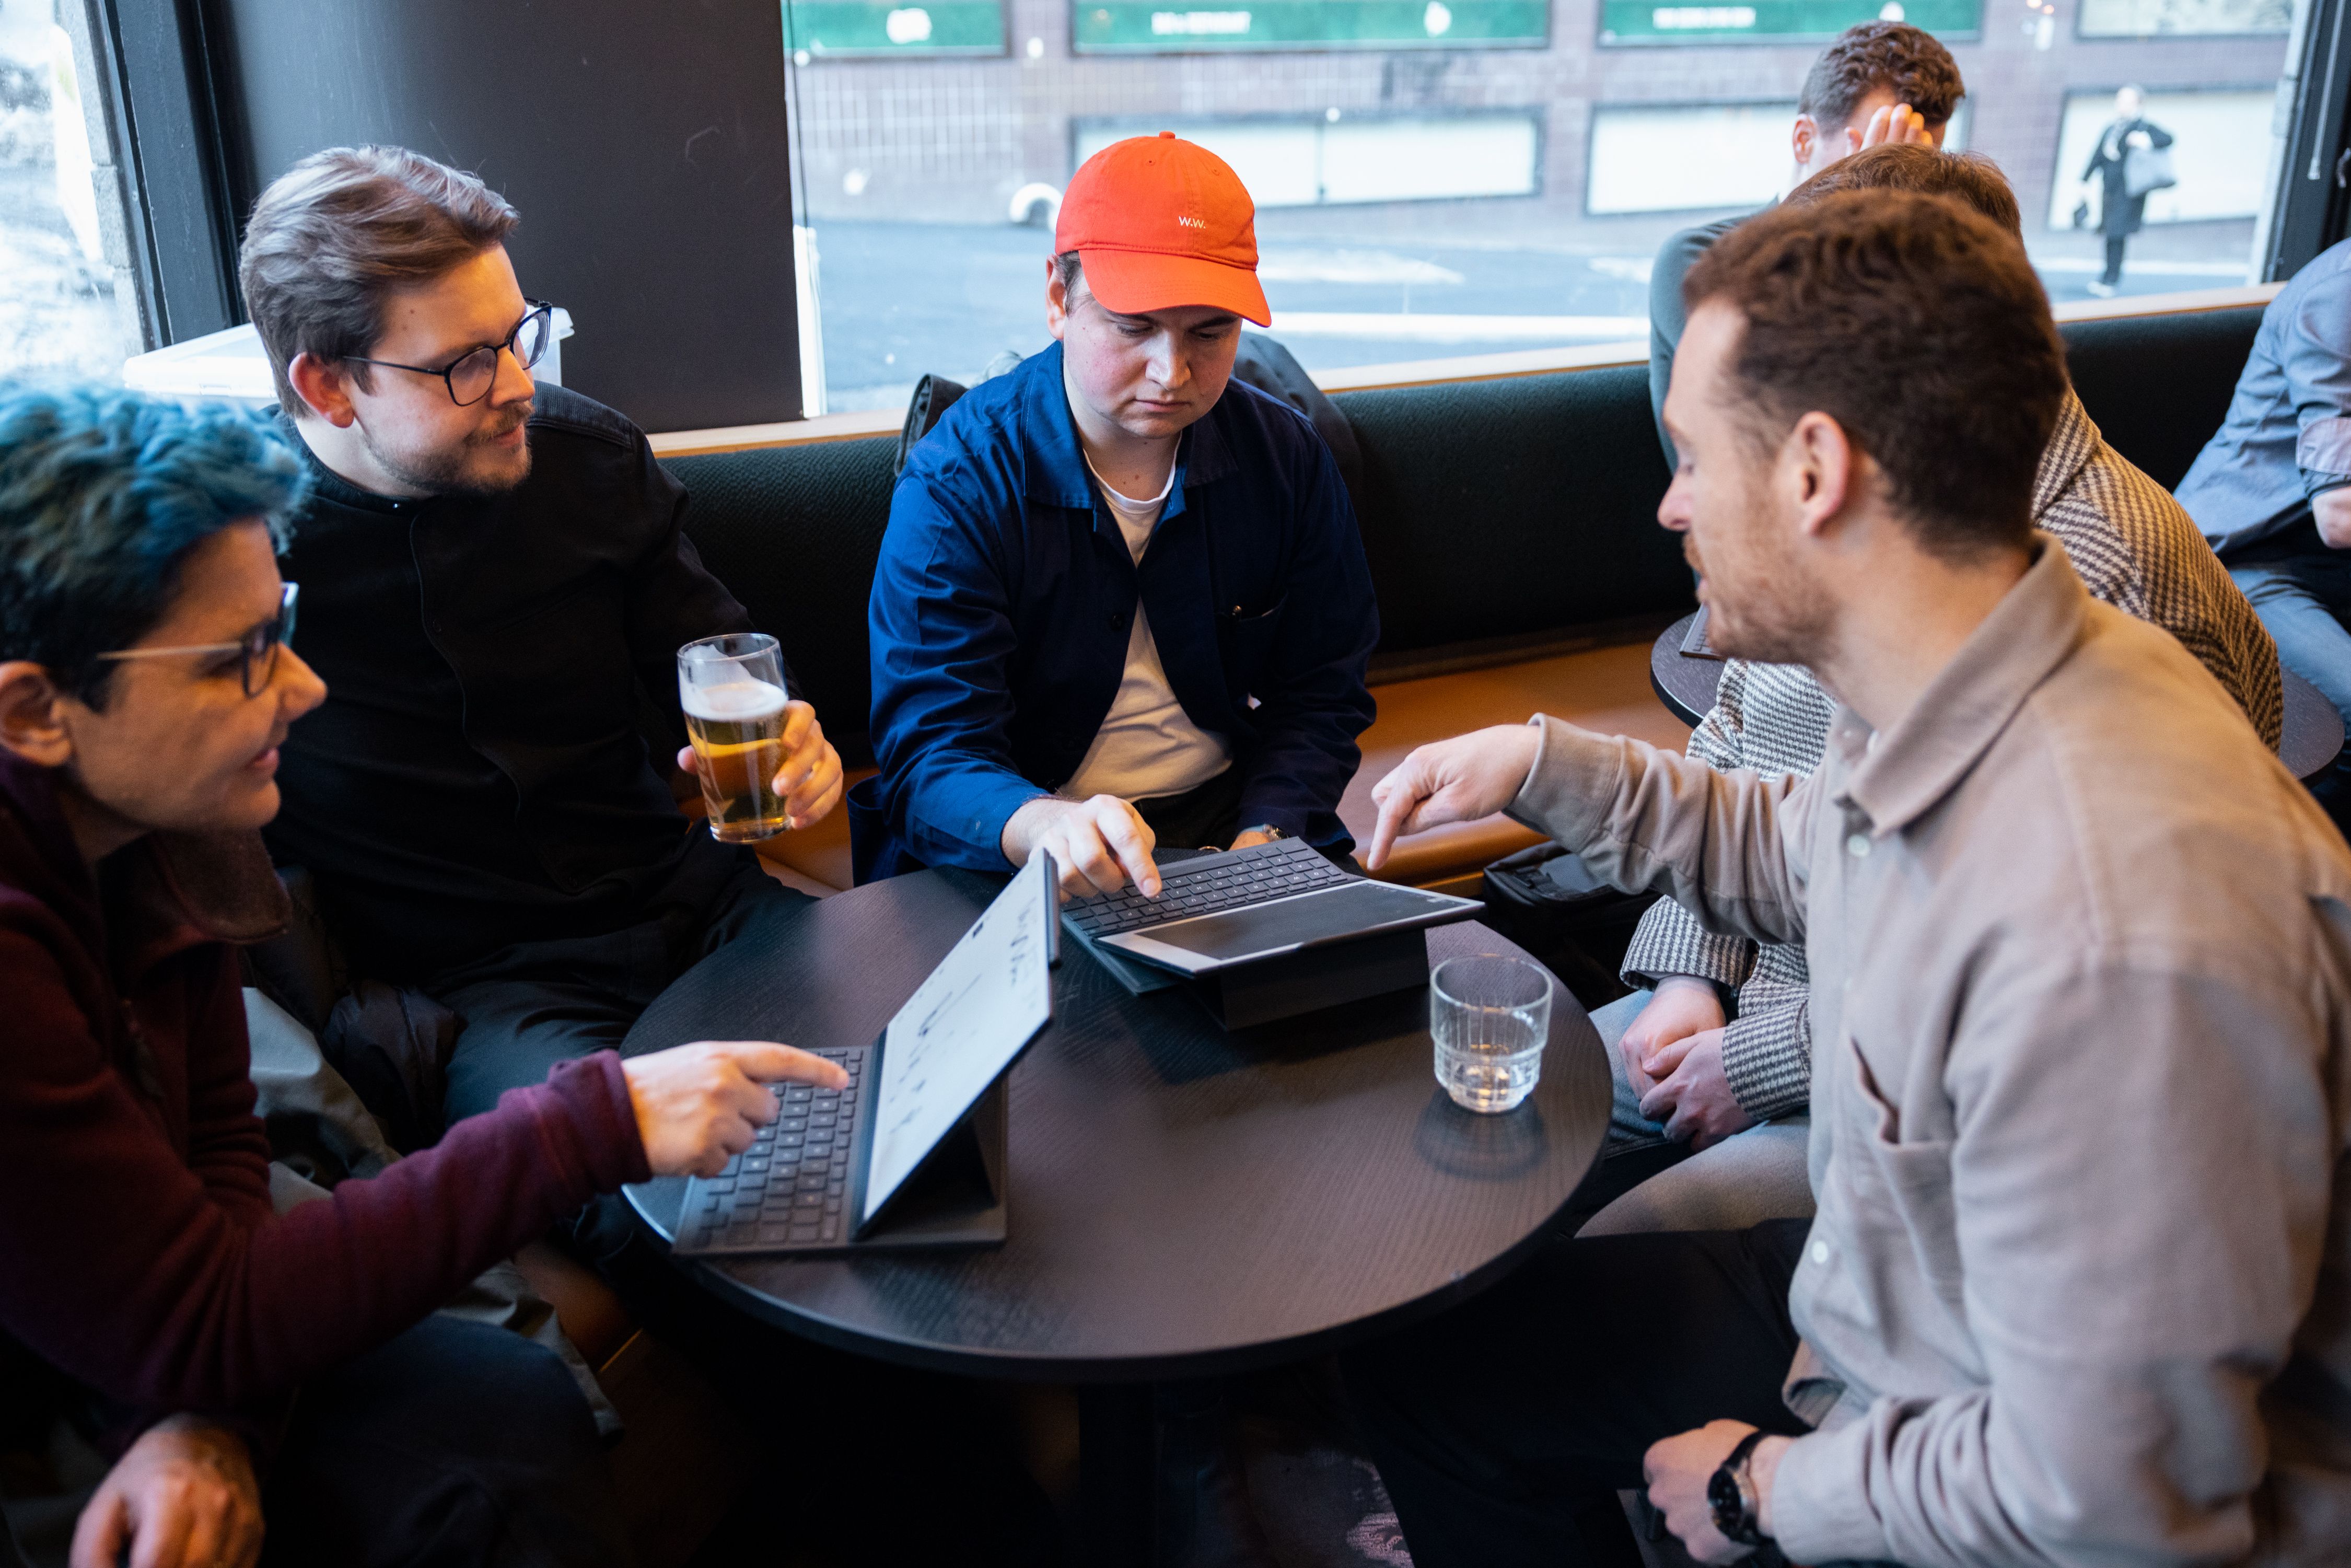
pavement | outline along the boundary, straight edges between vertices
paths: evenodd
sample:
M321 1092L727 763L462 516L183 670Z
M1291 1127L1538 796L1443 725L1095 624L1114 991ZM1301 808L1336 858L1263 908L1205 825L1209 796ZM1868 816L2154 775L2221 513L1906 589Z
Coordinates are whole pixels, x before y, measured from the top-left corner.
M1330 229L1285 236L1262 225L1260 274L1274 317L1273 332L1310 371L1645 338L1652 246L1645 235L1613 254L1606 239L1396 235L1367 219L1360 237ZM1042 228L820 220L816 227L829 413L904 406L919 376L935 371L968 384L998 352L1035 353L1048 342L1042 311L1050 235ZM2209 224L2135 241L2121 294L2158 294L2243 283L2249 226ZM2053 301L2083 299L2100 267L2095 237L2059 234L2032 246Z

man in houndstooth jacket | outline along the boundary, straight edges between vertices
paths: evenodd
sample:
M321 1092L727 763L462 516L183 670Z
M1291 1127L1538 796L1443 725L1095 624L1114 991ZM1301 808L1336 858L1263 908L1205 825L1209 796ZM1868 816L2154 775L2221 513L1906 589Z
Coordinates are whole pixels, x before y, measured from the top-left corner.
M1635 993L1594 1012L1618 1082L1608 1153L1613 1155L1686 1142L1698 1152L1604 1209L1584 1232L1729 1228L1811 1211L1802 1156L1812 1069L1805 955L1796 946L1768 946L1708 931L1678 904L1663 899L1643 919L1620 970ZM2275 644L2187 514L2169 494L2106 444L2077 398L2069 394L2036 476L2033 524L2058 538L2091 595L2171 632L2218 678L2273 748L2279 743L2283 705ZM1718 768L1810 774L1821 761L1835 702L1802 666L1726 663L1714 706L1693 733L1687 755ZM1798 189L1791 202L1814 201L1837 190L1898 187L1955 196L2016 231L2019 212L2004 180L1989 160L1889 146L1852 157Z

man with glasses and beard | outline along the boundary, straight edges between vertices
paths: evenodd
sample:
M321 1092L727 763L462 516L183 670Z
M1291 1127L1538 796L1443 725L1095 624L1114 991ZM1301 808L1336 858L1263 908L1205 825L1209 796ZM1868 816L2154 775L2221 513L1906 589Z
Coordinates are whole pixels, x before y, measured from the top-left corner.
M618 1043L646 1002L697 956L797 904L744 847L722 845L677 810L666 758L651 754L636 722L646 703L676 727L675 651L685 642L753 628L744 608L704 568L679 526L685 498L629 420L530 373L550 338L550 307L524 298L504 245L517 215L476 179L398 148L321 152L287 171L258 200L241 255L241 286L275 372L283 423L311 460L312 497L296 521L287 570L308 588L299 648L333 693L285 747L286 810L268 833L278 863L307 868L357 974L424 992L458 1018L443 1107L417 1107L426 1127L488 1111L507 1088L543 1081L553 1063ZM841 766L807 704L791 705L780 786L797 826L820 819L840 800Z

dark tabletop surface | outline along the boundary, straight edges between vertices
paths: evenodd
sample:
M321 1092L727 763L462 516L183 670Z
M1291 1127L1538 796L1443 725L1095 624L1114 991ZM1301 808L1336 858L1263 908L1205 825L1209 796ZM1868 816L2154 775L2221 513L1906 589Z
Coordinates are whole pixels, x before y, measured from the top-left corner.
M1541 1083L1515 1113L1481 1116L1454 1107L1434 1079L1424 989L1228 1035L1182 990L1132 997L1071 940L1054 980L1055 1019L1010 1072L1009 1240L1000 1249L810 1260L743 1259L686 1265L749 1312L840 1347L933 1369L1040 1379L1125 1381L1242 1370L1317 1352L1446 1304L1497 1279L1535 1245L1593 1160L1605 1131L1612 1082L1595 1030L1570 992L1557 985ZM635 1053L701 1038L772 1038L804 1046L869 1042L997 892L1002 879L926 871L807 904L771 952L729 946L681 977L640 1019L622 1049ZM1428 932L1432 958L1517 948L1470 923ZM666 1232L685 1185L677 1178L631 1190L641 1215Z
M1704 611L1682 616L1662 632L1653 645L1650 664L1653 688L1666 706L1684 722L1695 726L1712 706L1724 664L1720 659L1693 656L1681 652L1694 624Z
M2316 687L2290 669L2282 669L2284 706L2280 757L2299 779L2310 781L2331 767L2344 748L2346 736L2342 716ZM1699 612L1676 621L1653 644L1650 662L1653 687L1667 708L1694 727L1713 706L1723 665L1721 661L1690 656L1680 651Z

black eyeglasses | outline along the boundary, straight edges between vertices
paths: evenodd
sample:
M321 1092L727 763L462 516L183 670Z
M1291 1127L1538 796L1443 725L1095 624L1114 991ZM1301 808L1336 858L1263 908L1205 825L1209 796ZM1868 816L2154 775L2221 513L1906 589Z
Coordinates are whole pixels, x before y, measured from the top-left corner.
M155 657L239 654L242 689L248 699L266 690L274 675L279 650L289 643L296 626L298 584L283 583L278 614L256 625L237 642L108 652L96 655L100 661L113 662Z
M552 339L551 318L554 307L549 303L526 300L529 309L504 341L471 350L444 367L425 367L351 356L349 361L395 369L442 378L455 404L467 407L487 397L495 386L501 352L509 350L526 371L538 364Z

